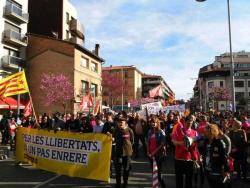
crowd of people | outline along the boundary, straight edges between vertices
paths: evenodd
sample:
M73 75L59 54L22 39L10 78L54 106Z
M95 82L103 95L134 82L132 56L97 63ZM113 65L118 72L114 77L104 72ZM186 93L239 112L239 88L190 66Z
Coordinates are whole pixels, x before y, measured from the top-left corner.
M75 115L71 114L64 114L56 113L52 115L45 114L38 116L37 120L31 117L21 118L16 118L13 112L4 116L0 122L0 127L2 138L2 144L7 144L14 145L15 141L15 131L18 126L59 131L67 131L85 133L103 133L113 137L112 158L115 167L116 183L116 187L126 187L128 183L129 173L131 169L131 159L136 160L139 155L148 158L152 168L154 160L158 168L158 181L161 187L166 187L161 173L167 155L173 153L174 157L176 180L176 188L191 188L194 186L202 187L206 178L210 188L215 188L219 187L224 188L230 187L231 181L235 178L243 180L247 178L247 162L249 146L250 132L250 124L248 120L247 114L242 113L220 112L213 112L205 113L197 112L192 114L181 114L177 112L170 112L167 114L161 111L156 115L150 114L146 117L142 117L137 113L133 112L129 113L123 111L117 114L107 113L100 113L96 115L79 113ZM142 152L140 152L140 144L142 147ZM198 176L200 180L197 186Z

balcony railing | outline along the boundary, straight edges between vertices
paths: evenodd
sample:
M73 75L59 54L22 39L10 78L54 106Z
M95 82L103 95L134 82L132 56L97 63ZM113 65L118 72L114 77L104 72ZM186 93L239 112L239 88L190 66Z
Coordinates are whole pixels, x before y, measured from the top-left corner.
M71 19L70 22L70 31L79 37L79 38L84 39L84 32L82 28L82 26L78 20L76 19Z
M27 37L24 35L13 30L9 29L10 30L6 30L4 31L3 40L6 42L8 42L21 47L22 46L27 46Z
M161 84L161 80L146 80L142 82L145 84Z
M29 14L27 13L23 13L22 9L14 4L9 4L5 6L4 11L4 15L9 18L14 20L20 23L28 23L29 19Z
M21 58L13 56L7 55L6 55L2 57L2 67L14 69L18 69L19 67L23 67L24 63L24 60Z

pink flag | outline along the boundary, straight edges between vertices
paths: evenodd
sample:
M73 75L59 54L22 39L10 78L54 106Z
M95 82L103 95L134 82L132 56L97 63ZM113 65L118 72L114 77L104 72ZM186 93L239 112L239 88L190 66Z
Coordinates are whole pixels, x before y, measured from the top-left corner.
M31 107L32 103L31 105L31 99L27 104L24 109L24 117L30 116L32 113L32 105Z
M83 96L81 101L80 104L80 108L83 110L88 108L88 104L89 98L88 96Z
M93 100L94 102L94 100L91 94L90 96L89 94L88 99L88 107L92 107L94 104Z
M94 114L97 114L99 112L100 104L100 100L97 100L95 104L94 110Z
M154 157L153 158L153 167L152 182L152 188L158 188L159 187L158 176L158 169L157 164Z
M164 95L163 94L163 90L161 85L158 86L154 88L149 91L149 96L152 98L157 97L160 96L158 97L163 97Z

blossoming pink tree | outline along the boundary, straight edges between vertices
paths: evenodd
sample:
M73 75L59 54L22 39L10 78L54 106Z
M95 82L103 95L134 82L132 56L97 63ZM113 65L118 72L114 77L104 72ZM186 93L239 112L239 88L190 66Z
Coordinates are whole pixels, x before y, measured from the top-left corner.
M123 81L120 79L116 77L111 74L107 73L103 73L102 75L102 79L103 95L104 97L108 98L109 104L112 108L113 104L117 101L117 99L121 97L122 93L124 94L125 93L127 89Z
M40 88L44 94L44 99L43 101L45 106L49 106L55 104L60 104L63 106L64 112L65 113L66 112L67 102L68 102L73 99L74 95L74 89L73 85L68 77L62 74L51 74L43 73L41 77L41 83Z
M209 98L215 101L227 101L231 99L230 90L226 88L220 87L213 87L213 89L212 89L209 97L211 97Z
M231 100L231 96L230 91L228 88L218 87L213 87L210 92L209 95L209 99L214 101L216 103L215 107L216 105L218 110L218 102L221 101L229 101Z

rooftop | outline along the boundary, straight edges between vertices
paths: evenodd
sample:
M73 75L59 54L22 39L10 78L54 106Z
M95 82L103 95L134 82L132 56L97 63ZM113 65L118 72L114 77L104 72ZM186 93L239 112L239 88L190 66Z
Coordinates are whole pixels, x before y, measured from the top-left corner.
M142 76L142 78L161 78L161 76L159 75L155 75L145 74L145 72Z
M135 70L141 74L144 74L133 65L129 65L131 66L116 66L102 67L103 72L104 71L115 70L130 69L134 69Z
M55 41L66 43L73 46L77 49L97 60L101 62L105 62L105 60L97 55L93 52L89 50L83 46L80 45L69 41L59 39L43 35L40 35L32 33L28 33L27 35L29 35L40 38L43 38L51 40L57 40Z

